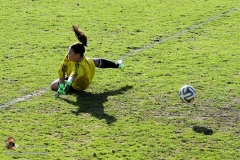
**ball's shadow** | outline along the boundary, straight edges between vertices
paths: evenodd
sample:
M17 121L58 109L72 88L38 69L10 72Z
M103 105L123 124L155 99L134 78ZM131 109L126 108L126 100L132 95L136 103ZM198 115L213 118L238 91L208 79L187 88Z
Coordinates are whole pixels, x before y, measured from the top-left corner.
M194 131L197 133L201 133L205 135L212 135L213 134L213 130L205 127L199 126L193 126L192 130L193 128L193 132Z
M108 96L112 96L120 94L124 94L127 90L131 89L133 87L128 85L116 90L114 90L106 91L102 93L98 93L96 94L88 92L83 91L79 92L71 92L68 94L72 94L76 95L76 101L72 101L67 99L62 99L69 103L74 104L72 105L78 106L78 109L75 111L70 111L77 116L81 114L82 113L88 113L98 119L105 119L107 124L110 124L116 121L116 119L114 116L106 114L104 111L104 107L103 103L108 101L107 98ZM116 107L114 106L107 106L110 107Z

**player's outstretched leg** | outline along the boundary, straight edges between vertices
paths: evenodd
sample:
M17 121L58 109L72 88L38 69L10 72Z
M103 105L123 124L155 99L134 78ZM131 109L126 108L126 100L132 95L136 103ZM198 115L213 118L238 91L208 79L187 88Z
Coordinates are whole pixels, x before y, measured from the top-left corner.
M124 69L125 66L124 65L123 60L119 60L116 62L115 62L108 60L99 58L97 59L93 59L94 62L96 67L101 68L117 68Z

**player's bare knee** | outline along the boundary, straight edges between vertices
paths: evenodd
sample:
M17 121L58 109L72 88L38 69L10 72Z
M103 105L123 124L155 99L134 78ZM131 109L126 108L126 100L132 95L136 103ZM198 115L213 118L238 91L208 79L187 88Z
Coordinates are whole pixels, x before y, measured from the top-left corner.
M56 91L58 90L58 82L54 81L55 82L52 82L50 86L51 90Z

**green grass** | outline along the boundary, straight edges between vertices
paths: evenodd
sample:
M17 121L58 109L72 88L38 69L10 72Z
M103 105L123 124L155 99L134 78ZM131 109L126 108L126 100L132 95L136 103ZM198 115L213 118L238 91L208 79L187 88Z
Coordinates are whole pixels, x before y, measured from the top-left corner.
M87 49L86 55L90 57L100 57L112 60L116 60L123 56L126 67L124 71L109 69L97 69L92 85L86 91L78 93L71 93L54 100L54 92L49 89L43 93L0 109L0 138L2 146L0 154L1 160L20 159L77 159L81 160L96 159L130 160L191 159L212 160L224 159L231 160L240 159L240 93L239 36L239 27L240 5L238 0L221 1L213 0L156 1L152 0L112 1L65 1L61 0L47 1L30 0L26 1L8 1L4 0L0 2L1 11L0 22L0 58L1 76L0 105L4 104L47 87L57 76L57 70L69 46L77 40L71 30L71 25L76 24L88 35L90 45ZM197 97L193 104L186 104L179 101L178 90L185 84L193 85L197 92ZM203 22L208 19L232 9L236 7L236 11L222 16L193 29L185 33L161 43L159 41L166 39L190 27ZM5 141L9 136L13 136L19 146L15 151L5 149ZM193 132L193 126L205 127L214 130L212 135Z

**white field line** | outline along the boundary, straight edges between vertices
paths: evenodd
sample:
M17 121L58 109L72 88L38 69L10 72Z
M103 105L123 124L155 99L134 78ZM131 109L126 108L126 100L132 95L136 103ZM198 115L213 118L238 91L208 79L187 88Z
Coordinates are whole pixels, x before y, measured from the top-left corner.
M187 28L182 31L168 37L161 40L157 42L155 42L147 46L143 46L142 48L134 50L135 51L129 52L119 58L120 59L124 59L129 56L145 50L151 48L156 45L159 44L163 43L167 41L180 36L192 30L201 26L217 19L223 16L231 13L234 12L238 11L238 8L233 8L230 10L226 11L222 13L212 17L199 23L193 25L188 28ZM45 88L36 91L23 97L14 99L4 104L0 105L0 109L6 107L10 105L12 105L20 101L23 101L32 97L35 96L39 95L46 92L48 89L49 88Z
M153 43L149 45L143 47L139 49L134 50L131 52L127 53L119 58L120 59L124 59L125 57L129 57L131 55L145 50L151 48L156 45L159 44L163 43L167 41L180 36L196 28L200 27L205 24L215 20L222 16L238 11L238 8L231 8L233 9L224 12L218 15L212 17L208 19L193 25L191 27L184 29L184 30L173 35L156 42Z
M4 104L0 106L0 109L16 103L20 101L23 101L32 97L35 96L39 95L45 92L50 88L49 87L35 91L32 93L24 96L20 98L13 99L13 100Z

